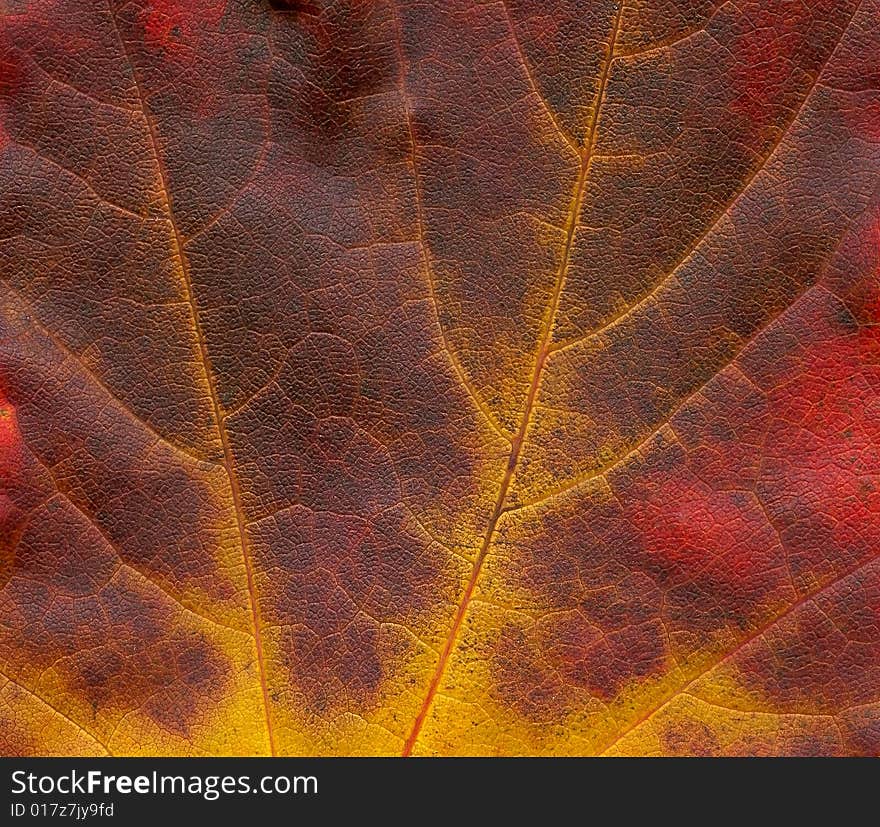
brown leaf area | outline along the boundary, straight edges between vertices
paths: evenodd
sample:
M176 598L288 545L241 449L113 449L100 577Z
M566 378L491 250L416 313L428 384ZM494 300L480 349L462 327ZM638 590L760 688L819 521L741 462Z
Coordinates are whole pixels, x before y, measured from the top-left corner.
M429 0L126 0L0 0L0 754L878 755L880 740L880 5L879 0Z

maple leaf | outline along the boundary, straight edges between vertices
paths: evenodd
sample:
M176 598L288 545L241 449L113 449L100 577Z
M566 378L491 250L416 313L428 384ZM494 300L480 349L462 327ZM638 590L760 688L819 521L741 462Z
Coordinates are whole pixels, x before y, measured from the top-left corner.
M0 6L0 752L7 754L878 754L880 747L880 40L878 0L498 0L309 0L8 0Z

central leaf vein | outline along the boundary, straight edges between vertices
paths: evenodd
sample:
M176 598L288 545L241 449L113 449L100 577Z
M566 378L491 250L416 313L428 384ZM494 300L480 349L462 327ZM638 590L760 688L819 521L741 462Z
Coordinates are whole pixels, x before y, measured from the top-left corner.
M564 243L553 290L544 321L529 389L524 406L519 428L511 443L510 453L494 507L468 582L454 618L451 629L424 699L403 749L404 757L411 754L440 687L451 654L466 615L500 518L504 513L507 496L521 456L541 382L543 371L552 349L553 330L559 307L590 171L601 112L611 71L613 55L623 16L624 5L620 2L606 48L606 54L595 98L595 104L585 145L579 153L580 165L577 182L569 210Z

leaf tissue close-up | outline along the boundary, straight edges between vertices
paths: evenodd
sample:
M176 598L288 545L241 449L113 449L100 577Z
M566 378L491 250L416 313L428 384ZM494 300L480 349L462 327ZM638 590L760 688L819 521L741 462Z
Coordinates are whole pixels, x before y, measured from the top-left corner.
M0 755L20 756L878 756L880 738L880 0L0 0Z

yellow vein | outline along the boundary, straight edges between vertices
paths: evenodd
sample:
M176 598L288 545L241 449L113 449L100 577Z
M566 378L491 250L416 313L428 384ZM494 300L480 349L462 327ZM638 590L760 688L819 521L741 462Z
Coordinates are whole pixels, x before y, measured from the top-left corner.
M0 670L0 676L10 683L28 694L55 713L61 718L72 724L75 728L97 744L105 751L108 756L112 756L111 750L95 735L74 719L56 707L48 700L36 691L25 685L19 681L12 678L4 672Z
M50 467L37 457L37 461L50 477L56 489L56 494L48 498L41 506L46 506L57 498L61 498L80 514L100 536L119 561L119 565L110 579L114 578L120 567L131 571L151 587L158 590L166 598L172 601L185 612L214 626L242 635L249 635L249 633L220 621L208 614L203 613L187 605L183 598L174 593L171 588L154 579L153 576L125 558L121 551L100 524L95 516L71 499L71 495L62 487ZM24 532L19 530L19 542Z
M809 591L800 598L772 617L753 632L741 640L731 649L701 669L696 674L666 696L663 700L646 711L631 723L603 748L600 754L605 754L630 733L651 719L680 695L687 692L696 682L723 664L751 643L761 637L791 614L820 595L860 572L880 560L880 555L876 555L871 558L854 565L840 575L831 579Z
M730 0L721 0L702 21L665 39L656 41L643 48L637 47L633 50L620 50L614 56L614 60L639 58L653 53L673 48L698 34L707 30L709 26L723 8L729 4Z
M507 4L506 0L500 0L510 31L511 37L523 67L527 80L535 95L551 120L558 133L575 153L580 156L581 148L564 127L556 113L542 94L535 79L529 62L517 36L514 22Z
M732 366L736 367L736 361L757 338L770 329L775 322L783 317L813 291L824 291L836 296L827 286L822 284L822 280L844 242L849 238L849 226L842 233L835 246L829 254L816 279L800 288L787 305L764 321L763 327L756 329L716 371L712 376L694 389L643 437L619 455L602 466L576 475L565 482L546 490L537 496L507 508L506 512L516 512L541 506L594 480L607 479L607 475L625 463L641 450L644 446L671 424L676 415L698 396L724 371Z
M406 90L405 73L408 63L405 57L402 41L402 26L398 18L397 24L398 34L396 45L399 65L400 89L411 149L411 162L415 192L415 201L418 229L418 236L430 297L443 347L459 381L475 406L495 432L510 443L510 435L500 423L473 385L456 352L448 340L440 312L440 304L431 257L425 235L426 220L424 212L424 204L417 161L417 146L412 120L412 106Z
M140 77L120 29L112 3L108 0L111 20L132 75L156 164L161 192L168 219L175 256L178 260L187 300L190 306L200 357L208 387L224 458L223 464L228 480L240 541L252 616L254 638L270 753L274 756L276 751L272 726L264 655L261 634L261 622L240 488L235 467L234 458L225 422L225 416L220 402L214 374L211 364L182 238L174 216L168 176L162 157L156 128L149 111Z
M11 142L30 152L39 160L49 165L61 173L75 179L101 204L127 217L140 222L145 222L150 220L148 216L141 215L109 199L97 191L88 179L50 157L41 150L14 137Z
M6 289L15 299L15 303L22 305L28 317L27 321L29 325L44 336L66 357L82 370L90 380L100 388L109 399L110 403L115 405L137 425L142 427L161 444L167 447L187 461L216 466L217 463L191 452L187 449L164 436L146 420L142 418L121 399L85 361L83 357L71 349L55 334L38 320L37 314L19 290L8 283L4 282Z
M728 712L752 716L765 716L783 718L835 719L840 716L840 712L817 713L798 711L787 712L763 709L731 706L708 700L692 692L682 691L680 694L691 698L704 705ZM849 707L843 707L842 712L848 711Z
M766 169L797 122L819 85L819 81L842 43L849 28L863 2L860 0L844 26L839 39L823 64L818 70L800 102L761 162L748 176L711 223L689 246L672 267L646 294L601 325L577 338L555 345L551 349L553 354L567 350L606 332L634 314L661 290L694 255L704 242L718 227L761 173Z
M467 612L499 521L503 513L508 491L520 458L540 384L543 369L550 351L554 324L558 310L578 223L578 219L583 203L601 111L607 88L612 62L611 58L620 28L624 7L621 1L612 27L605 60L596 96L596 101L586 146L580 154L580 170L568 217L565 241L552 295L546 315L531 381L519 429L512 442L507 465L479 553L427 692L404 746L402 754L407 757L411 754L436 696Z

